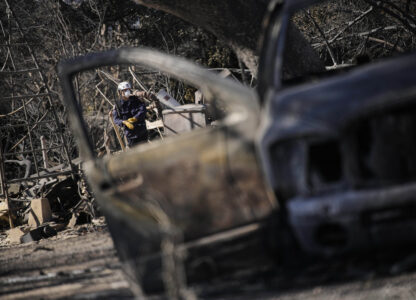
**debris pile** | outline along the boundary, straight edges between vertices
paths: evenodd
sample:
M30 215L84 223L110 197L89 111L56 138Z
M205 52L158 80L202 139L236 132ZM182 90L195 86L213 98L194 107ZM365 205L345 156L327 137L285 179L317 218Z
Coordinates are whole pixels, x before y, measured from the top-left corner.
M36 241L56 236L58 232L68 228L72 229L76 226L93 222L97 223L100 216L96 206L94 197L89 193L83 176L79 173L74 175L59 176L55 178L45 178L32 186L27 183L22 183L10 184L7 188L10 206L8 208L6 199L0 198L0 231L4 231L7 236L7 242L12 244ZM9 225L12 217L12 229Z

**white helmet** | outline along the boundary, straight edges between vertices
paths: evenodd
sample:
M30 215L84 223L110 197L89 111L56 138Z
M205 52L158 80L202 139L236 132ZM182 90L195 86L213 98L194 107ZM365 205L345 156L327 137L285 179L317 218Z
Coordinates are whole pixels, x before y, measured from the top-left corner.
M118 84L118 89L119 91L127 89L131 89L131 86L129 82L125 81L126 82L122 82Z

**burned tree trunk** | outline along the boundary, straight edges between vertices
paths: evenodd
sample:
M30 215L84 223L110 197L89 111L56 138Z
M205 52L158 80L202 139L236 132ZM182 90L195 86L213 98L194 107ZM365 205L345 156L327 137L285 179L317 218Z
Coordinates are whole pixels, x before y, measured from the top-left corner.
M135 2L143 5L170 13L211 32L231 47L250 70L255 77L257 75L259 42L262 31L262 25L263 19L267 11L269 1L265 0L229 0L225 1L217 0L213 1L195 0L179 0L175 1L163 0L135 0ZM296 57L290 57L287 59L293 62L294 73L303 72L305 68L316 70L324 68L319 59L319 58L300 33L299 33L296 40L291 42L290 47L295 49ZM295 58L299 56L299 52L303 56L308 58L308 66L300 65Z
M225 1L217 0L213 1L195 0L183 0L179 1L159 0L135 0L137 3L170 13L209 31L225 42L233 48L240 59L252 70L256 70L258 62L256 54L257 42L261 29L261 23L267 8L267 1L263 0L229 0Z

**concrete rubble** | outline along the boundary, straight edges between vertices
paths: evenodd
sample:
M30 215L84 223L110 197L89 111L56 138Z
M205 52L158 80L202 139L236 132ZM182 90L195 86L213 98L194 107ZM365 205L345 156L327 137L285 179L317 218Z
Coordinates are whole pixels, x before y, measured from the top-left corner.
M50 221L52 218L52 212L50 207L49 200L46 198L39 198L31 200L31 204L30 207L28 223L30 227L34 228L38 227L44 223Z

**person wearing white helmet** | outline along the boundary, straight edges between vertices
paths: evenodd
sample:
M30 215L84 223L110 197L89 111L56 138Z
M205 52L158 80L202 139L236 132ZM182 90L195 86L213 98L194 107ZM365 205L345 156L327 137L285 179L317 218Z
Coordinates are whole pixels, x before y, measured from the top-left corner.
M148 140L148 134L145 121L146 111L146 106L143 98L147 95L143 92L137 92L133 94L132 88L130 83L126 81L119 83L117 88L119 97L118 104L118 112L114 108L112 113L114 121L116 124L124 129L124 133L127 139L129 147Z
M123 82L122 82L118 84L118 88L117 88L119 92L119 93L123 91L131 91L131 86L129 82L125 81Z

